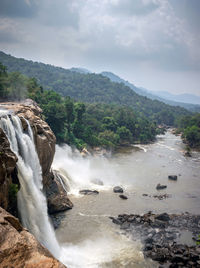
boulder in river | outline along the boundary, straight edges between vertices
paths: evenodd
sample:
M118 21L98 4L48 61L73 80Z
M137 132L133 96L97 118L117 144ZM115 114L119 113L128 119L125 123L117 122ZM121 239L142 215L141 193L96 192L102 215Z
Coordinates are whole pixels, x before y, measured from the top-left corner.
M168 178L170 180L172 180L176 181L178 177L176 176L178 175L169 175Z
M158 185L157 183L156 189L159 190L166 189L168 187L166 185L162 185L159 183Z
M119 186L115 186L113 189L113 192L116 193L123 193L123 188Z
M155 219L162 221L164 221L168 222L170 220L170 216L166 213L161 213L163 214L160 214L156 216L155 215Z
M126 200L128 199L128 197L122 194L118 196L121 197L119 198Z
M79 193L85 195L95 195L100 193L96 190L91 190L83 189L85 190L80 190Z

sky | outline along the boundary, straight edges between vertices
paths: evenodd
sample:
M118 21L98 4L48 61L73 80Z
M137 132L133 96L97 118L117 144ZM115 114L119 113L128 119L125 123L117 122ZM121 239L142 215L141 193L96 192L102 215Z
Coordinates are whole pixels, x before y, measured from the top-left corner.
M136 85L155 91L168 91L175 94L184 93L189 93L200 95L200 0L0 0L0 50L11 55L67 68L76 67L86 68L93 72L110 71Z

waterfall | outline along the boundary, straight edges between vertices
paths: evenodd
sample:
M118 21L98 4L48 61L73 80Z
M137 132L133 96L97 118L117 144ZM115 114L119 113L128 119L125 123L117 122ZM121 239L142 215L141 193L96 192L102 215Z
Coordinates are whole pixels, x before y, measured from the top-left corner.
M36 150L35 148L32 130L28 121L27 122L28 128L25 134L22 128L21 122L18 116L6 115L0 119L0 127L3 129L9 140L12 151L16 154L18 158L17 167L18 172L18 176L20 183L20 189L17 196L18 208L22 222L23 226L27 228L37 239L40 243L44 245L55 257L59 258L60 252L60 248L56 238L54 230L49 220L47 212L47 204L46 199L43 193L42 174L41 168Z

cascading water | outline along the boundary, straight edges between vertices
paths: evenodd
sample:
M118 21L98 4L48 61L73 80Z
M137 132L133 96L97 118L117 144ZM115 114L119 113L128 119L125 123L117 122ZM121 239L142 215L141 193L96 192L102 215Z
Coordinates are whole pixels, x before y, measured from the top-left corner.
M0 127L3 129L9 140L12 151L16 154L18 158L17 167L18 172L18 176L20 183L20 189L17 196L18 206L19 211L24 228L25 227L46 247L50 250L50 251L55 257L59 258L60 252L60 248L56 238L54 230L52 227L48 217L47 210L47 204L46 199L42 191L43 190L42 177L42 172L37 153L35 148L32 131L28 121L27 120L28 129L26 133L24 133L19 117L11 115L7 115L2 117L0 121Z
M11 148L18 157L17 167L20 184L20 190L18 193L18 207L21 217L23 225L58 259L70 268L84 268L89 267L93 268L132 267L142 268L147 267L156 267L150 265L144 260L140 243L134 243L126 237L121 235L112 225L110 220L104 211L103 202L94 206L92 198L88 203L87 198L82 202L81 198L77 197L80 201L76 200L76 204L66 221L70 228L61 229L61 236L64 238L68 237L68 240L60 240L58 234L59 244L57 241L55 233L48 218L47 209L47 203L43 193L42 174L38 156L35 148L33 136L31 128L27 120L28 129L24 132L20 120L17 116L7 115L4 112L0 120L0 126L4 131L10 142ZM97 158L98 166L95 158L84 159L78 151L75 156L70 147L66 146L62 148L57 147L56 156L54 162L54 168L62 172L62 177L58 173L54 172L64 189L76 194L79 190L87 187L104 190L110 190L116 182L116 178L119 177L119 173L115 172L116 165L112 165L103 157ZM117 182L123 185L124 182L122 176ZM74 238L70 235L73 234Z

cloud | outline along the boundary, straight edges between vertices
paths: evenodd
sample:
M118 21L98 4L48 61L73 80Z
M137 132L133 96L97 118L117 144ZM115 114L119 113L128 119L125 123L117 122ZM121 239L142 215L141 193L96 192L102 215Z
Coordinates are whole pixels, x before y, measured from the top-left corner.
M44 24L49 26L50 27L72 27L77 28L79 23L79 10L77 9L75 4L70 0L56 0L58 1L52 0L42 0L40 4L39 20L41 24Z
M3 17L10 17L15 18L19 17L28 18L33 17L37 14L38 10L38 5L37 7L36 1L32 0L9 0L1 0L0 3L0 16Z
M133 0L135 1L129 0L124 0L122 1L116 1L110 4L110 10L112 14L116 14L124 16L132 16L134 15L139 16L143 16L147 15L152 12L156 10L159 6L159 4L154 1L146 0Z
M13 1L9 0L0 0L0 49L8 50L13 54L66 67L79 66L86 67L90 69L99 69L121 70L121 73L127 73L127 79L137 70L153 70L162 73L190 72L200 70L200 53L199 48L200 44L199 23L199 19L198 12L200 3L199 0L177 0L76 0L17 0Z

